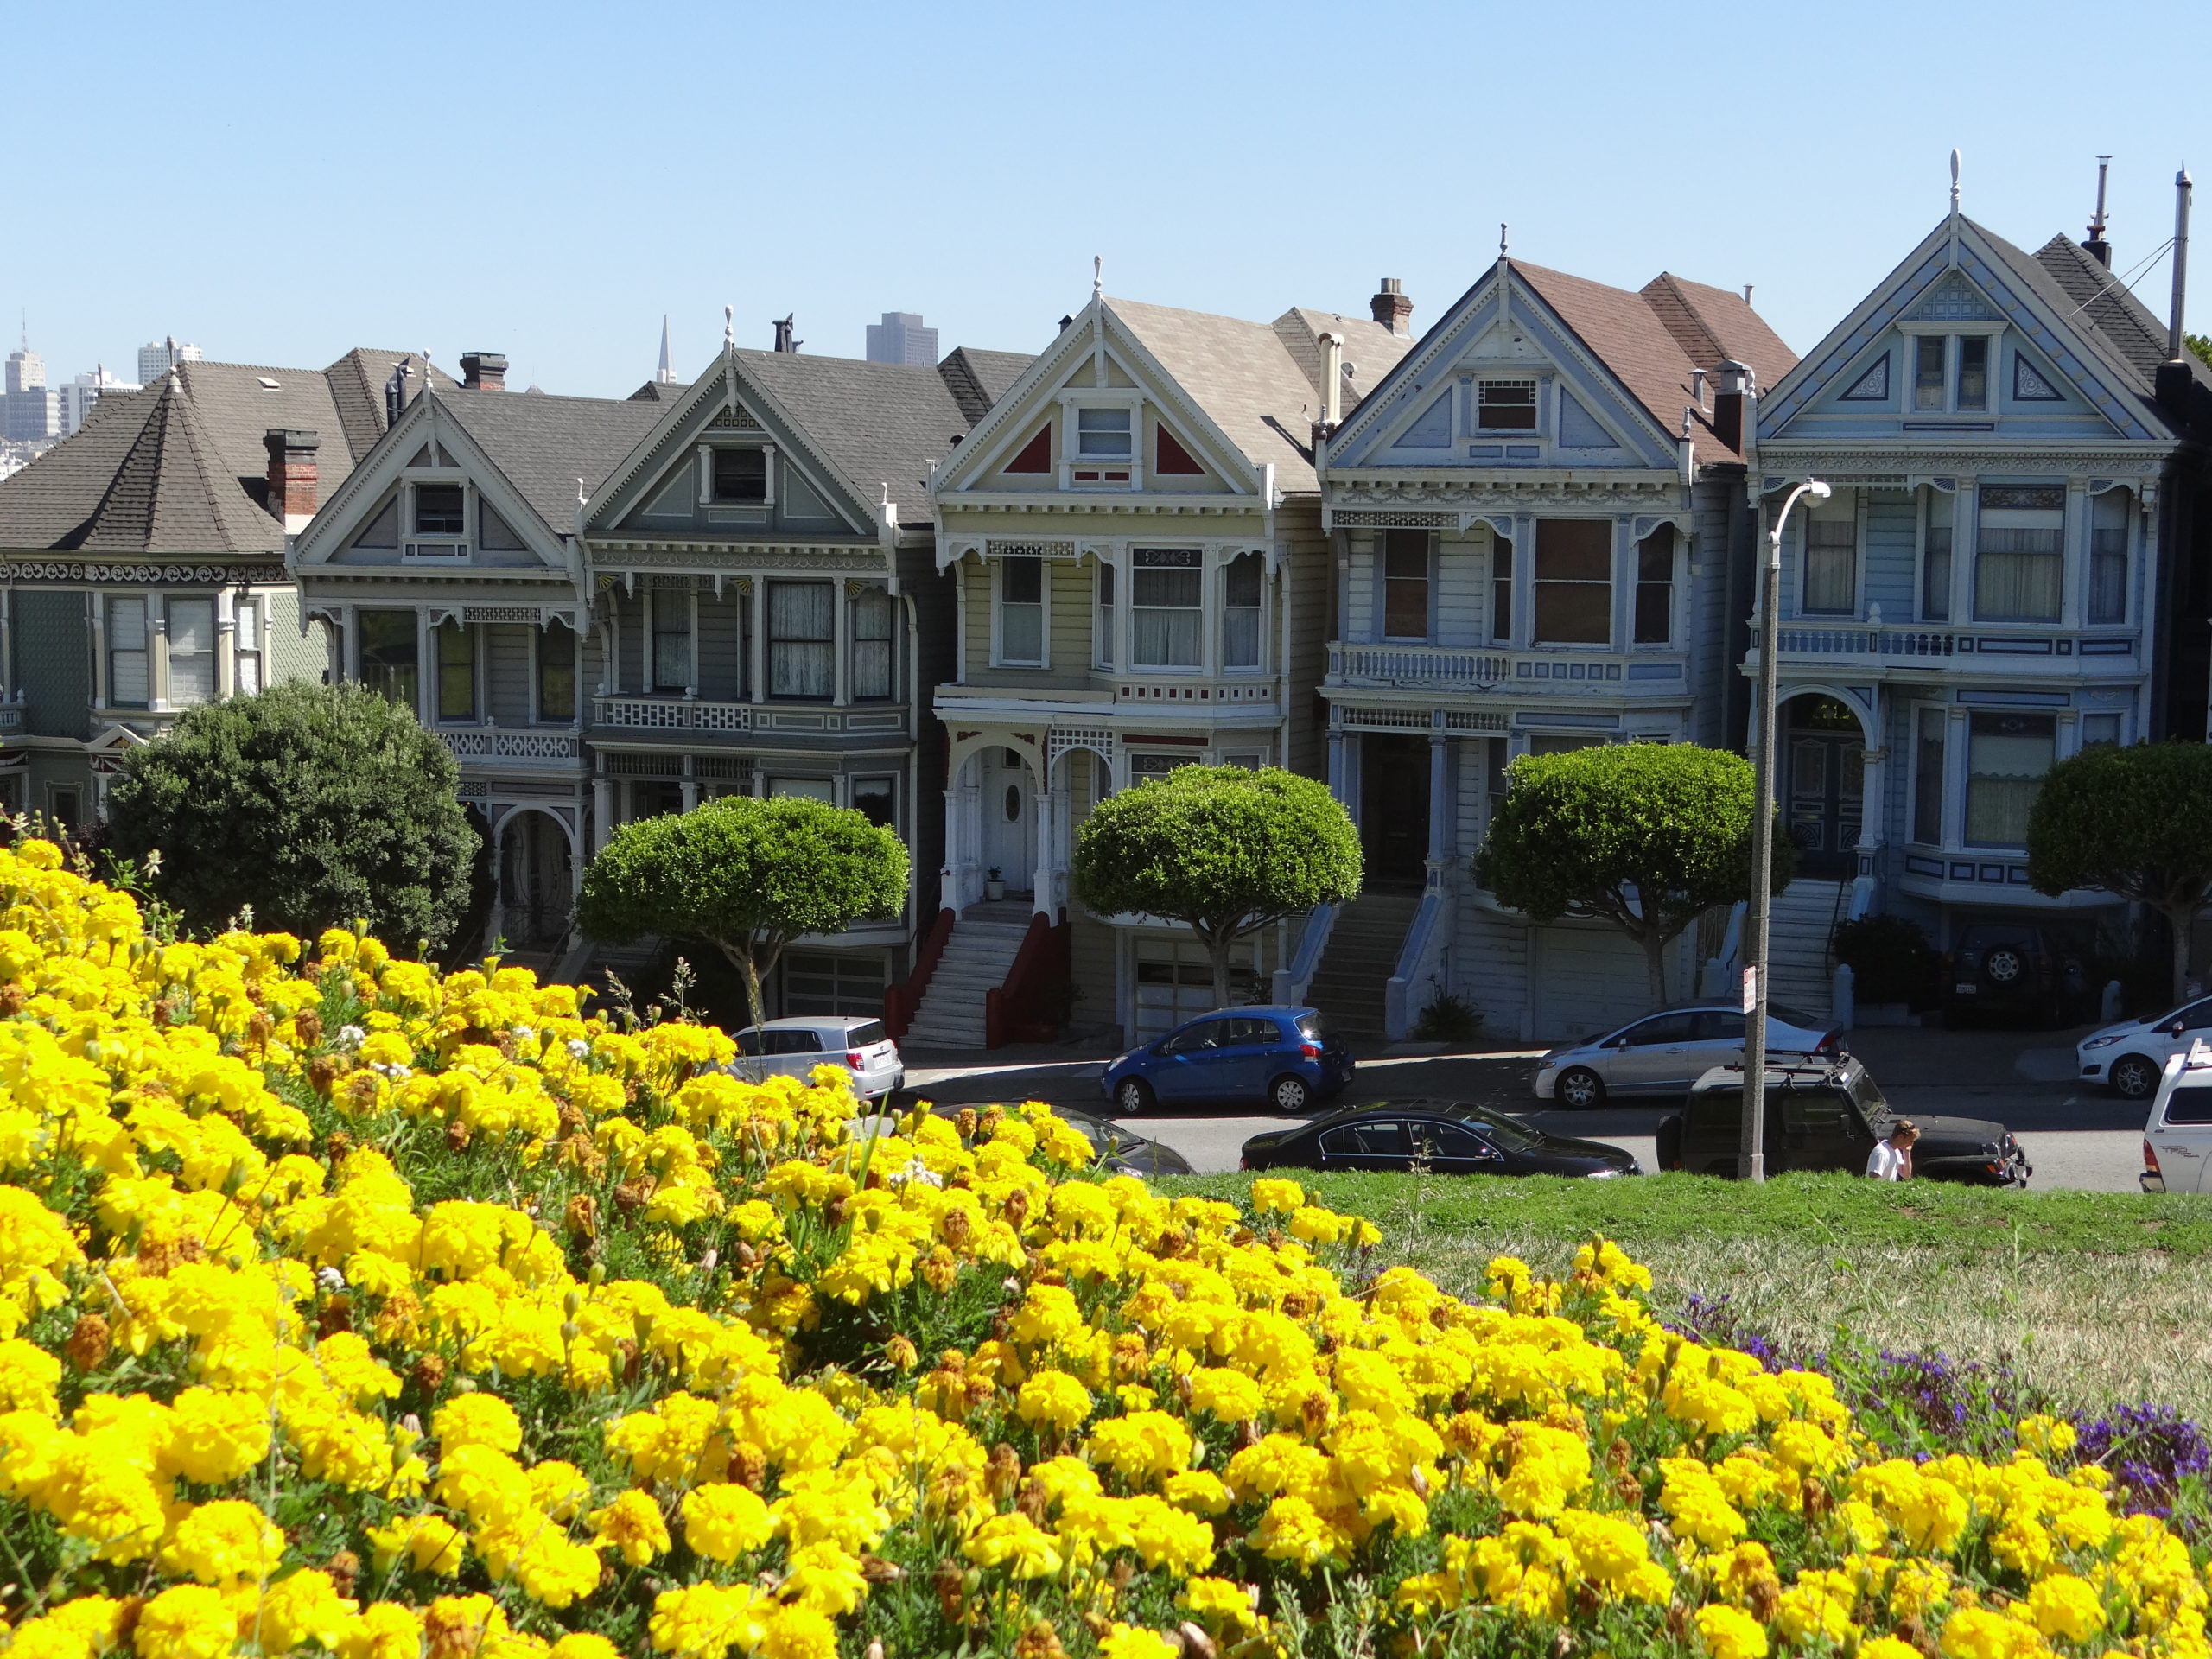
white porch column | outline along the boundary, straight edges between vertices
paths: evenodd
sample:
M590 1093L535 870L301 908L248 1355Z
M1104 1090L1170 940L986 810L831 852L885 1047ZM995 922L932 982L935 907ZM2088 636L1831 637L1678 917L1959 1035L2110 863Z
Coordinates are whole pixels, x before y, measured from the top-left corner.
M1341 804L1345 802L1345 761L1344 735L1341 728L1332 727L1327 733L1327 779L1330 792Z
M505 828L493 820L486 818L493 825L490 831L493 891L485 937L486 955L501 946L507 897L507 861L504 856Z
M848 706L851 701L850 671L853 590L858 584L841 580L836 583L833 633L833 703L838 707Z
M1858 847L1861 868L1855 878L1852 914L1853 918L1872 913L1878 905L1878 879L1874 873L1874 859L1883 842L1887 747L1869 747L1863 751L1862 807Z
M957 912L965 906L965 851L962 830L961 791L957 785L944 790L944 863L940 880L940 905Z
M1440 729L1434 729L1429 736L1429 803L1427 859L1431 882L1434 881L1451 851L1449 842L1451 817L1448 783L1449 736Z
M594 854L606 847L614 827L614 791L613 780L602 774L593 778L593 827L591 842Z
M749 601L750 636L747 666L751 690L749 700L756 703L766 702L769 685L766 641L767 582L766 579L740 578L740 595Z
M1057 844L1060 808L1064 803L1064 791L1051 788L1041 782L1035 793L1037 865L1032 879L1033 912L1046 914L1049 922L1056 918L1055 883L1059 864Z
M216 697L227 700L236 691L235 652L237 645L233 591L226 588L218 591L215 596L216 627Z

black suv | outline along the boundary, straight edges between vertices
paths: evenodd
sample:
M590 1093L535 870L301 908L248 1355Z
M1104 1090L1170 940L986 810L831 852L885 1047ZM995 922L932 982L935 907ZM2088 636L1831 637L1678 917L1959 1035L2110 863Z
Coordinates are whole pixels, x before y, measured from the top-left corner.
M1768 1068L1764 1154L1769 1175L1800 1170L1864 1173L1874 1145L1889 1136L1897 1118L1859 1059L1840 1065L1778 1063ZM1732 1065L1711 1070L1695 1084L1684 1112L1666 1117L1656 1128L1657 1162L1662 1169L1732 1177L1737 1176L1743 1107L1743 1070ZM1916 1177L1990 1185L2024 1185L2032 1172L2015 1137L1999 1122L1961 1117L1923 1116L1913 1120L1922 1133L1913 1152Z
M1992 1016L2025 1016L2050 1027L2061 1027L2094 1014L2088 954L2079 942L2052 928L2033 923L1980 923L1966 927L1940 960L1939 995L1946 1025L1955 1027L1970 1020Z

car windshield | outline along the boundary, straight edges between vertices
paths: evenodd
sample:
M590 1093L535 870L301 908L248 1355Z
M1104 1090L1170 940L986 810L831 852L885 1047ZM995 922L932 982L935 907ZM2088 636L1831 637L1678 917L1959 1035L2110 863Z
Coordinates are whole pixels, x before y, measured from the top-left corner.
M1513 1150L1528 1151L1537 1149L1543 1144L1543 1135L1516 1117L1484 1106L1462 1103L1454 1107L1452 1115L1470 1123L1480 1125L1493 1141Z

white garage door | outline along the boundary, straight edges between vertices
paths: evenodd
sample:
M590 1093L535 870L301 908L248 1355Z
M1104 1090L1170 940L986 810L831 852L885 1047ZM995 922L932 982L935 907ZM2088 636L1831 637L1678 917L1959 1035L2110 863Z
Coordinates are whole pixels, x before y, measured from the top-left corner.
M1648 1010L1651 1004L1648 969L1642 950L1620 931L1610 927L1554 925L1533 929L1529 939L1535 1040L1552 1041L1597 1034Z
M1140 1041L1150 1041L1185 1021L1211 1011L1215 1006L1211 962L1205 950L1194 941L1140 938L1135 942L1137 1036ZM1233 948L1230 988L1231 1003L1250 1003L1254 999L1253 948L1248 942Z

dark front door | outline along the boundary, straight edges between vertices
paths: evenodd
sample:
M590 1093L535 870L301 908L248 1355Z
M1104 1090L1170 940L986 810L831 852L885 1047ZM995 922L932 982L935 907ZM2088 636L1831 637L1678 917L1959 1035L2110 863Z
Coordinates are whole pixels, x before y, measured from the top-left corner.
M1785 740L1788 825L1797 851L1800 873L1815 878L1840 879L1857 874L1856 849L1860 831L1864 769L1863 745L1857 720L1847 709L1832 698L1805 696L1790 703Z
M1361 834L1367 884L1420 884L1425 880L1430 810L1428 740L1421 737L1371 734L1361 737Z

